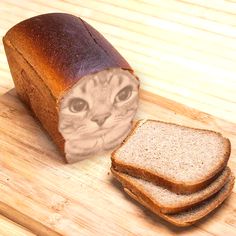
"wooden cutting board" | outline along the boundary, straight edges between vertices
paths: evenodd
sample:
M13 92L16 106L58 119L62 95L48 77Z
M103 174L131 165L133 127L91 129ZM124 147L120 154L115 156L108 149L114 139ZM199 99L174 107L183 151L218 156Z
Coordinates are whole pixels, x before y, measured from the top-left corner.
M7 218L0 215L0 235L3 236L9 236L9 232L10 234L10 236L34 236L36 235L30 232L30 231L23 227L10 220Z
M180 229L165 222L129 198L123 191L119 183L113 179L110 170L110 155L95 156L88 159L72 165L65 164L63 159L50 139L41 128L38 122L33 119L30 113L18 99L13 89L0 98L0 213L31 230L38 235L66 235L71 236L86 235L172 235L176 233L183 235L235 235L236 229L236 198L235 189L230 198L216 211L204 220L193 226L186 229ZM229 165L236 175L236 125L169 101L158 96L154 97L147 93L142 93L139 111L136 118L153 118L195 127L207 128L222 132L227 137L231 138L232 148L232 154ZM150 100L156 103L151 103Z

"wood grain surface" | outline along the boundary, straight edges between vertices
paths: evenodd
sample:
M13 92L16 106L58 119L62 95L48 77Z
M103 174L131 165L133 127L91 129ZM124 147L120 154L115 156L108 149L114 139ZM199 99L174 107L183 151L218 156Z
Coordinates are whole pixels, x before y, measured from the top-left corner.
M1 215L0 216L0 235L3 236L31 236L35 235L25 228L6 218Z
M1 159L0 166L0 183L1 197L0 212L16 222L26 227L38 235L66 235L70 236L77 235L157 235L172 235L177 232L186 235L221 235L227 232L229 236L235 234L236 220L236 196L235 191L222 207L207 219L187 229L179 229L170 225L143 208L126 196L121 187L112 177L110 171L110 153L91 158L72 165L66 165L55 146L36 121L32 118L31 114L18 99L14 91L7 93L0 98L0 155ZM199 112L199 121L197 115L194 120L182 113L178 113L159 105L154 104L147 101L141 101L140 108L136 118L156 118L194 127L199 127L212 129L222 132L225 136L230 138L233 147L232 154L229 164L233 171L236 172L235 156L236 136L236 125L207 115L202 119L203 114Z
M170 0L63 0L48 1L44 0L0 0L0 37L4 35L8 29L20 21L32 16L49 12L65 12L80 16L97 29L115 46L134 68L142 83L141 103L137 118L151 118L220 131L232 141L232 153L229 164L236 175L236 64L236 1ZM5 93L14 87L4 52L2 43L0 43L0 195L0 211L13 221L0 217L0 235L34 235L20 225L24 226L38 235L172 235L236 235L236 187L230 198L214 213L210 217L187 229L180 229L171 226L137 204L124 194L119 184L113 180L109 170L110 164L109 154L99 156L71 165L65 165L55 146L31 115L18 99L13 91Z

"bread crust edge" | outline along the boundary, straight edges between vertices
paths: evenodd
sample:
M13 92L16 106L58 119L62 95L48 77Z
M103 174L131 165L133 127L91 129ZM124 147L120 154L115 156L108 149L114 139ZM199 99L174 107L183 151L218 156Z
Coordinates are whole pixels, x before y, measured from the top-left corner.
M150 196L149 197L148 191L141 187L143 186L138 186L133 183L131 183L124 177L118 174L120 173L116 171L112 168L111 167L111 171L114 177L120 182L121 182L124 188L127 187L128 189L132 189L132 192L137 195L141 196L146 202L150 202L151 204L155 204L158 209L159 207L159 211L164 214L171 214L180 212L188 209L197 205L201 202L209 198L220 190L225 184L229 178L232 173L229 167L225 167L227 168L227 174L221 184L207 195L203 196L200 196L197 200L190 202L186 204L179 204L175 206L171 205L163 205L159 202Z
M199 214L195 216L195 220L184 221L180 222L181 221L177 221L170 215L164 214L159 211L159 210L154 204L150 205L140 196L135 195L130 189L124 188L124 191L132 198L148 209L154 213L167 221L172 224L179 227L185 227L190 226L194 224L198 221L202 219L207 216L207 215L213 211L222 204L231 193L234 185L234 180L235 180L234 176L231 175L231 178L229 179L230 183L229 182L230 185L228 190L224 195L217 199L217 201L215 205L214 204L214 208L212 207L201 214ZM218 194L216 193L213 197Z

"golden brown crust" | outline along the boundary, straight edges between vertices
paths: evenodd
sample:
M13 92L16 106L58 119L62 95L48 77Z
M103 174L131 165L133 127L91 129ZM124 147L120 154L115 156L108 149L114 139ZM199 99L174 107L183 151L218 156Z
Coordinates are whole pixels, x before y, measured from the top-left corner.
M72 15L61 13L52 13L34 17L21 22L10 29L3 39L4 46L13 79L15 84L16 90L21 100L30 108L57 145L64 155L64 147L65 141L58 129L59 113L59 109L61 98L84 76L110 68L121 68L133 72L132 68L110 43L98 32L92 27L81 19Z
M158 211L160 210L154 206L150 205L144 200L139 196L135 195L130 189L126 188L124 188L124 191L132 198L151 211L160 217L164 219L170 223L174 224L175 226L182 227L186 227L191 225L195 223L195 221L193 222L181 222L181 223L174 221L166 215Z
M48 88L57 99L83 77L109 68L122 68L134 72L127 62L109 42L97 31L91 26L78 17L69 14L59 13L50 13L33 17L19 23L10 29L3 39L5 46L8 40L24 57L27 62L32 66L42 79Z
M163 205L155 199L151 197L149 193L143 188L140 185L138 186L134 183L130 181L118 172L111 168L111 171L114 177L120 182L121 182L124 188L132 189L132 191L135 195L139 196L143 199L149 204L155 204L156 208L158 208L159 211L164 214L177 213L188 209L195 206L220 190L228 179L231 173L230 169L227 167L227 174L221 184L207 195L203 195L193 201L188 202L176 205Z
M7 56L8 61L11 66L10 67L11 73L13 78L17 93L19 97L31 110L35 118L40 121L44 129L48 131L49 135L52 137L62 153L64 155L64 139L58 130L58 114L57 105L55 100L50 92L34 69L30 65L18 51L9 43L5 48Z
M111 155L112 166L115 170L126 173L135 177L144 179L165 187L174 192L182 194L187 194L191 193L196 192L204 188L216 178L217 178L217 174L221 172L226 166L231 152L231 147L229 139L223 137L225 150L223 162L218 164L218 166L209 173L205 178L200 180L197 182L185 182L177 181L169 177L159 174L159 175L150 170L138 167L134 165L130 165L122 162L122 161L117 160L116 155L116 151L124 145L135 133L136 129L146 123L147 121L160 122L177 126L180 126L176 124L154 120L141 120L137 122L133 129L127 137L122 143L119 147L114 150ZM193 128L185 126L181 126L195 130L204 130L202 129ZM214 131L206 130L205 131L213 132L222 137L220 133Z
M196 213L192 219L188 219L188 221L183 221L177 220L172 216L174 215L163 214L160 210L155 204L147 202L141 195L136 195L131 189L125 188L124 189L124 190L128 195L147 208L157 215L169 222L179 227L186 227L191 225L195 223L207 215L212 211L222 204L222 203L231 193L234 185L234 181L235 177L231 176L229 184L229 188L225 193L218 196L217 197L218 193L214 194L210 199L216 197L216 201L212 204L210 206L206 206L202 212L198 213ZM201 206L200 204L199 207Z

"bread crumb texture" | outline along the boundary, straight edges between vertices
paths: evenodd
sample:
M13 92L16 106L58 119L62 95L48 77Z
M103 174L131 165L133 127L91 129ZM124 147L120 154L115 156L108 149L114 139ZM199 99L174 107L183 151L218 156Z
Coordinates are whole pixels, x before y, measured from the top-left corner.
M220 164L224 163L226 154L229 151L225 147L225 139L218 133L212 131L195 129L172 124L149 120L137 128L129 139L115 153L115 159L124 163L127 165L131 165L142 169L146 169L158 175L166 176L177 181L189 182L194 181L200 181L215 169L219 168Z

